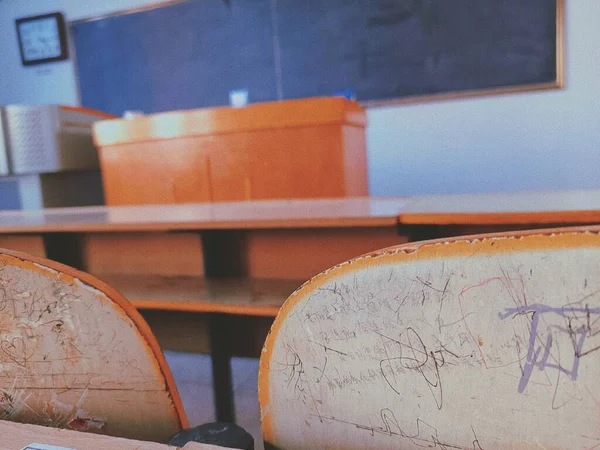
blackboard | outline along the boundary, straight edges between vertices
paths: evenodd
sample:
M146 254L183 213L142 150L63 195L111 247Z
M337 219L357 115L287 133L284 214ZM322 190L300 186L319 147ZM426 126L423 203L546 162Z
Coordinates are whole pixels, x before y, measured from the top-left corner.
M330 95L342 90L353 91L359 101L372 102L414 98L425 95L549 87L560 86L562 0L190 0L154 9L72 24L82 104L117 114L133 109L151 112L228 104L230 90L247 88L251 102Z
M220 0L192 0L146 11L73 24L72 29L76 52L77 68L82 105L120 115L126 110L140 110L147 113L228 104L230 89L248 88L252 101L274 100L276 96L272 33L269 0L232 1L229 5Z

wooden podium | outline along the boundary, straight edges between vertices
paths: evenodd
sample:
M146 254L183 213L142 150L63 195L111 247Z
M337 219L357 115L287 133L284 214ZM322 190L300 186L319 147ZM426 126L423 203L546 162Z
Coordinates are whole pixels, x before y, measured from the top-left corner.
M174 112L99 122L94 126L94 139L99 151L107 205L240 201L254 199L301 198L332 198L368 195L365 135L366 114L358 104L339 97L260 103L241 108L225 107Z

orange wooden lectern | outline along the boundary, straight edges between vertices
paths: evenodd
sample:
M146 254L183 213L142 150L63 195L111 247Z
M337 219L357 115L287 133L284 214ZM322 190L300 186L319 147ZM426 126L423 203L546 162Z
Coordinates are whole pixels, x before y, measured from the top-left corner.
M368 195L365 138L366 113L358 104L339 97L260 103L241 108L225 107L173 112L98 122L94 128L94 140L99 149L107 205L237 201L255 199L298 198L327 198Z

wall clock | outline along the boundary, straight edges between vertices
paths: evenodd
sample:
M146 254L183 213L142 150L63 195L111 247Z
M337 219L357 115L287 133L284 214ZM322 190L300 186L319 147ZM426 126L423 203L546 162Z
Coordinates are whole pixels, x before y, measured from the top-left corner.
M68 59L68 49L64 16L60 13L52 13L37 16L21 18L16 20L16 25L22 62L25 66L57 61Z

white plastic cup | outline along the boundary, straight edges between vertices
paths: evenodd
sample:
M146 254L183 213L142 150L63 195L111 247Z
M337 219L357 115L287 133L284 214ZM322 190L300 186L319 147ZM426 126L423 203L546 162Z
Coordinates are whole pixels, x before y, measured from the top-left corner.
M239 89L235 90L231 90L229 95L230 99L230 105L235 108L239 108L247 106L248 102L248 89Z
M141 111L133 110L126 110L128 111L124 111L123 116L124 119L133 119L137 117L143 116L145 114Z

